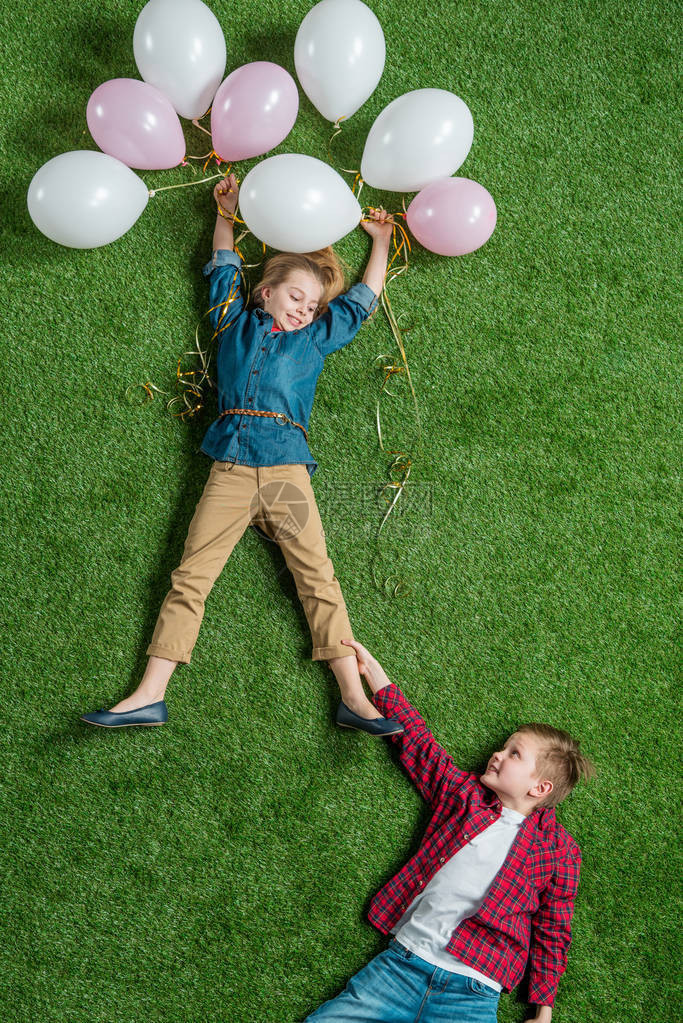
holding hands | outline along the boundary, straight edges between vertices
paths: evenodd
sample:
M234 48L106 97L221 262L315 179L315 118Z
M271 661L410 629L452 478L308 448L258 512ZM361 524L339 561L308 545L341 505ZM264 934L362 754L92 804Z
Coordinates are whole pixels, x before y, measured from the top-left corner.
M352 647L356 654L359 674L365 678L374 694L391 682L379 663L364 646L354 640L341 639L341 642Z

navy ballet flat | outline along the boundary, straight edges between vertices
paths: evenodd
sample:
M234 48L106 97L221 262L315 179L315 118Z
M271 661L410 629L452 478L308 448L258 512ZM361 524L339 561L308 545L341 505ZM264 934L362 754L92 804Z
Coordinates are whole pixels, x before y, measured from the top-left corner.
M164 724L168 719L168 710L164 700L130 711L122 712L112 712L102 708L97 711L82 715L80 719L89 724L101 727L113 728L131 726L154 726Z
M372 735L380 737L402 734L405 728L397 721L383 717L372 719L363 718L352 711L341 700L336 715L336 722L339 726L367 732Z

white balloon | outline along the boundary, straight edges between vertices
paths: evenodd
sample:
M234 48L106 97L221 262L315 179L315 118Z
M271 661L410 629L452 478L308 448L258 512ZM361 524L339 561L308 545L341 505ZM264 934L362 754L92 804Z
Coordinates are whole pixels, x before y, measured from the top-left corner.
M368 134L361 163L361 174L363 181L372 187L389 191L406 192L418 191L431 182L451 175L461 166L470 150L473 138L473 121L471 113L465 102L453 93L442 89L426 88L406 93L389 103L377 117Z
M302 253L318 250L336 242L350 231L360 222L362 211L357 199L341 176L326 163L310 156L298 154L281 154L263 160L249 171L240 186L239 207L242 218L255 236L273 248L283 251Z
M50 239L64 246L75 248L91 248L103 246L119 238L133 226L147 205L149 194L147 186L129 167L114 157L98 151L71 151L57 156L45 163L35 174L28 189L27 200L29 213L36 227Z
M347 118L357 111L374 91L383 73L386 49L384 35L379 21L373 11L360 0L321 0L304 17L296 36L294 54L296 72L304 92L322 115L333 123L343 116Z
M223 78L226 64L226 45L219 22L211 10L200 0L149 0L138 16L134 32L133 45L136 64L143 80L156 87L168 97L178 114L189 119L201 117L206 113Z

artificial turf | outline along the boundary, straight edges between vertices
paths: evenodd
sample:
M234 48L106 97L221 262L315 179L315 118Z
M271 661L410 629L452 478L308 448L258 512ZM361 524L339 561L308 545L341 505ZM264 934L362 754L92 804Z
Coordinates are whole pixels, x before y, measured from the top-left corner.
M448 259L413 245L408 270L387 287L404 336L424 433L416 449L409 391L381 400L386 444L414 454L409 485L378 539L388 458L377 446L375 356L397 350L382 310L325 366L309 428L319 466L314 483L332 557L358 639L375 654L461 765L473 770L523 720L546 720L579 736L599 774L572 794L558 814L583 850L583 865L569 960L553 1017L575 1023L679 1019L675 779L681 767L674 712L680 445L677 417L680 376L676 73L680 7L669 3L500 2L439 5L420 0L371 3L386 35L387 61L379 87L331 144L336 167L357 168L374 117L397 95L426 86L451 90L466 100L475 121L474 145L458 174L480 181L497 201L498 223L491 240L473 255ZM185 422L172 418L160 397L148 405L126 403L126 387L146 380L172 391L177 357L190 348L209 293L200 268L210 254L214 215L210 184L158 194L128 234L102 249L68 250L40 235L27 215L26 191L36 169L62 151L97 148L86 129L85 107L95 86L113 77L137 77L131 38L142 3L11 1L4 5L2 102L4 313L3 689L4 961L0 976L0 1016L17 1021L296 1023L386 945L365 919L369 898L414 851L427 818L425 808L384 743L334 727L337 688L327 667L312 662L305 619L279 550L248 530L213 589L191 665L178 668L167 693L171 719L165 728L103 732L79 723L80 712L117 703L140 678L153 625L211 463L198 449L215 407ZM295 75L292 44L309 4L212 0L228 44L227 72L251 60L274 60ZM300 90L300 114L291 135L274 152L302 152L325 160L332 130ZM359 227L336 246L360 280L371 243ZM360 202L399 211L402 197L363 186ZM190 170L139 173L149 188L191 180ZM501 1023L525 1019L519 994L501 999ZM204 153L208 139L183 121L189 153ZM389 576L410 580L411 592L395 598L381 583ZM234 167L242 178L257 160Z

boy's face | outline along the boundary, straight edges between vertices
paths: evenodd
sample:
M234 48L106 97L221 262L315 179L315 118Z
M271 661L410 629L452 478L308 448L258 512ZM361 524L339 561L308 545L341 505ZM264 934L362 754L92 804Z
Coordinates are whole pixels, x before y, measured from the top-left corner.
M535 736L528 733L514 733L506 742L501 750L493 753L489 761L485 773L480 776L480 781L497 794L503 804L520 810L525 806L532 808L533 804L549 792L536 791L542 781L536 768L536 759L542 748L542 744Z
M276 326L286 331L300 330L313 320L322 297L322 287L313 275L301 270L292 271L288 280L276 288L264 287L261 291L265 311L272 315Z

